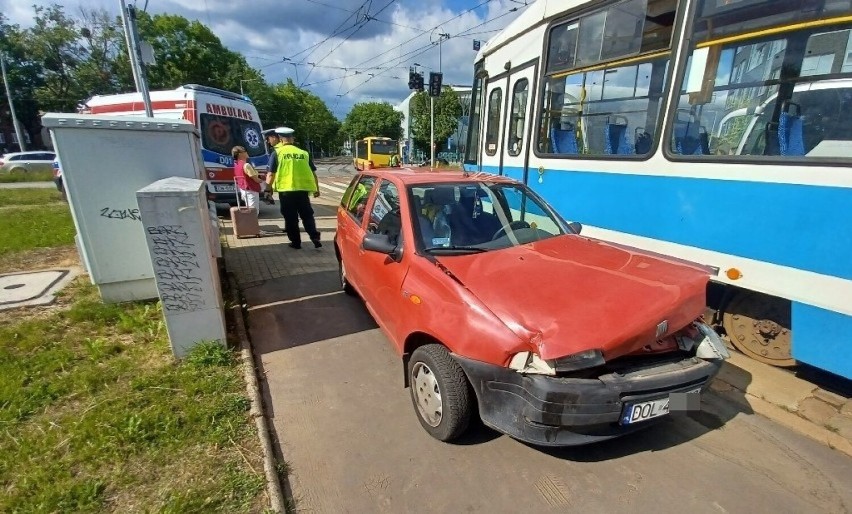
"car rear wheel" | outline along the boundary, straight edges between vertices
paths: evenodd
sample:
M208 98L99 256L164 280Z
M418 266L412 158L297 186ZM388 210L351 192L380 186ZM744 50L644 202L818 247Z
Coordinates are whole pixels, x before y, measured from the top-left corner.
M343 263L342 259L338 261L339 265L339 277L341 288L346 294L350 295L354 295L355 293L354 289L347 279L345 266Z
M445 347L438 344L429 344L417 348L412 354L408 367L409 379L412 401L421 424L430 435L441 441L450 441L462 435L467 428L472 414L474 395L470 389L465 373L458 364L454 361Z

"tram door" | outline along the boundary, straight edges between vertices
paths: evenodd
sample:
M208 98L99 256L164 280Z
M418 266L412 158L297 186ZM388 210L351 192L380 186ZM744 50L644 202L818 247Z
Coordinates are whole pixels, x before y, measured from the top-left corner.
M500 173L526 183L528 175L529 155L531 150L533 107L534 103L535 79L537 75L537 60L509 71L505 97L502 135Z

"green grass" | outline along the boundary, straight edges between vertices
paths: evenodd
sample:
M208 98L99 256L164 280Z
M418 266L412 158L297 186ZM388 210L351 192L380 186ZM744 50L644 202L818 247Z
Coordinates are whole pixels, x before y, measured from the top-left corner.
M37 205L42 205L59 202L62 202L62 195L58 190L54 189L0 189L0 207L12 206Z
M6 172L0 173L0 183L36 182L51 181L53 180L53 172L49 170L47 171L21 172Z
M76 231L67 204L55 204L46 206L27 206L15 208L6 208L1 211L2 221L0 225L0 256L37 248L53 247L73 244Z
M265 502L261 452L236 354L215 343L202 343L180 363L172 357L159 303L102 304L94 286L82 277L59 294L58 304L49 310L42 308L0 312L0 512L260 512ZM74 227L66 204L55 202L54 190L1 191L0 253L4 261L35 259L52 248L73 243Z
M65 307L50 315L28 319L13 318L0 324L0 485L0 512L117 512L140 511L177 512L256 512L263 499L264 481L254 425L248 415L249 404L235 353L214 343L201 343L189 357L177 363L172 357L159 303L102 304L94 287L79 280L64 292Z

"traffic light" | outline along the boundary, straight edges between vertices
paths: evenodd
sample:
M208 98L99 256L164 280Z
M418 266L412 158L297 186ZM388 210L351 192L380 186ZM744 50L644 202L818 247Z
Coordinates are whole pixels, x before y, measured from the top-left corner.
M436 97L440 96L442 83L442 73L436 72L430 72L429 79L429 96Z
M414 89L418 91L423 91L424 89L424 79L422 74L420 73L415 73L415 85Z
M408 86L410 90L415 89L416 89L416 73L412 70L409 71Z

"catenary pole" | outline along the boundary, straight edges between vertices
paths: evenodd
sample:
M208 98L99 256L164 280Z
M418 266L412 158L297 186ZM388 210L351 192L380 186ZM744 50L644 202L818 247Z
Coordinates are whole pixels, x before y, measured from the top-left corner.
M25 142L14 108L13 98L7 77L4 54L0 51L0 68L2 68L2 75L4 84L6 91L9 107L20 151L26 151Z

